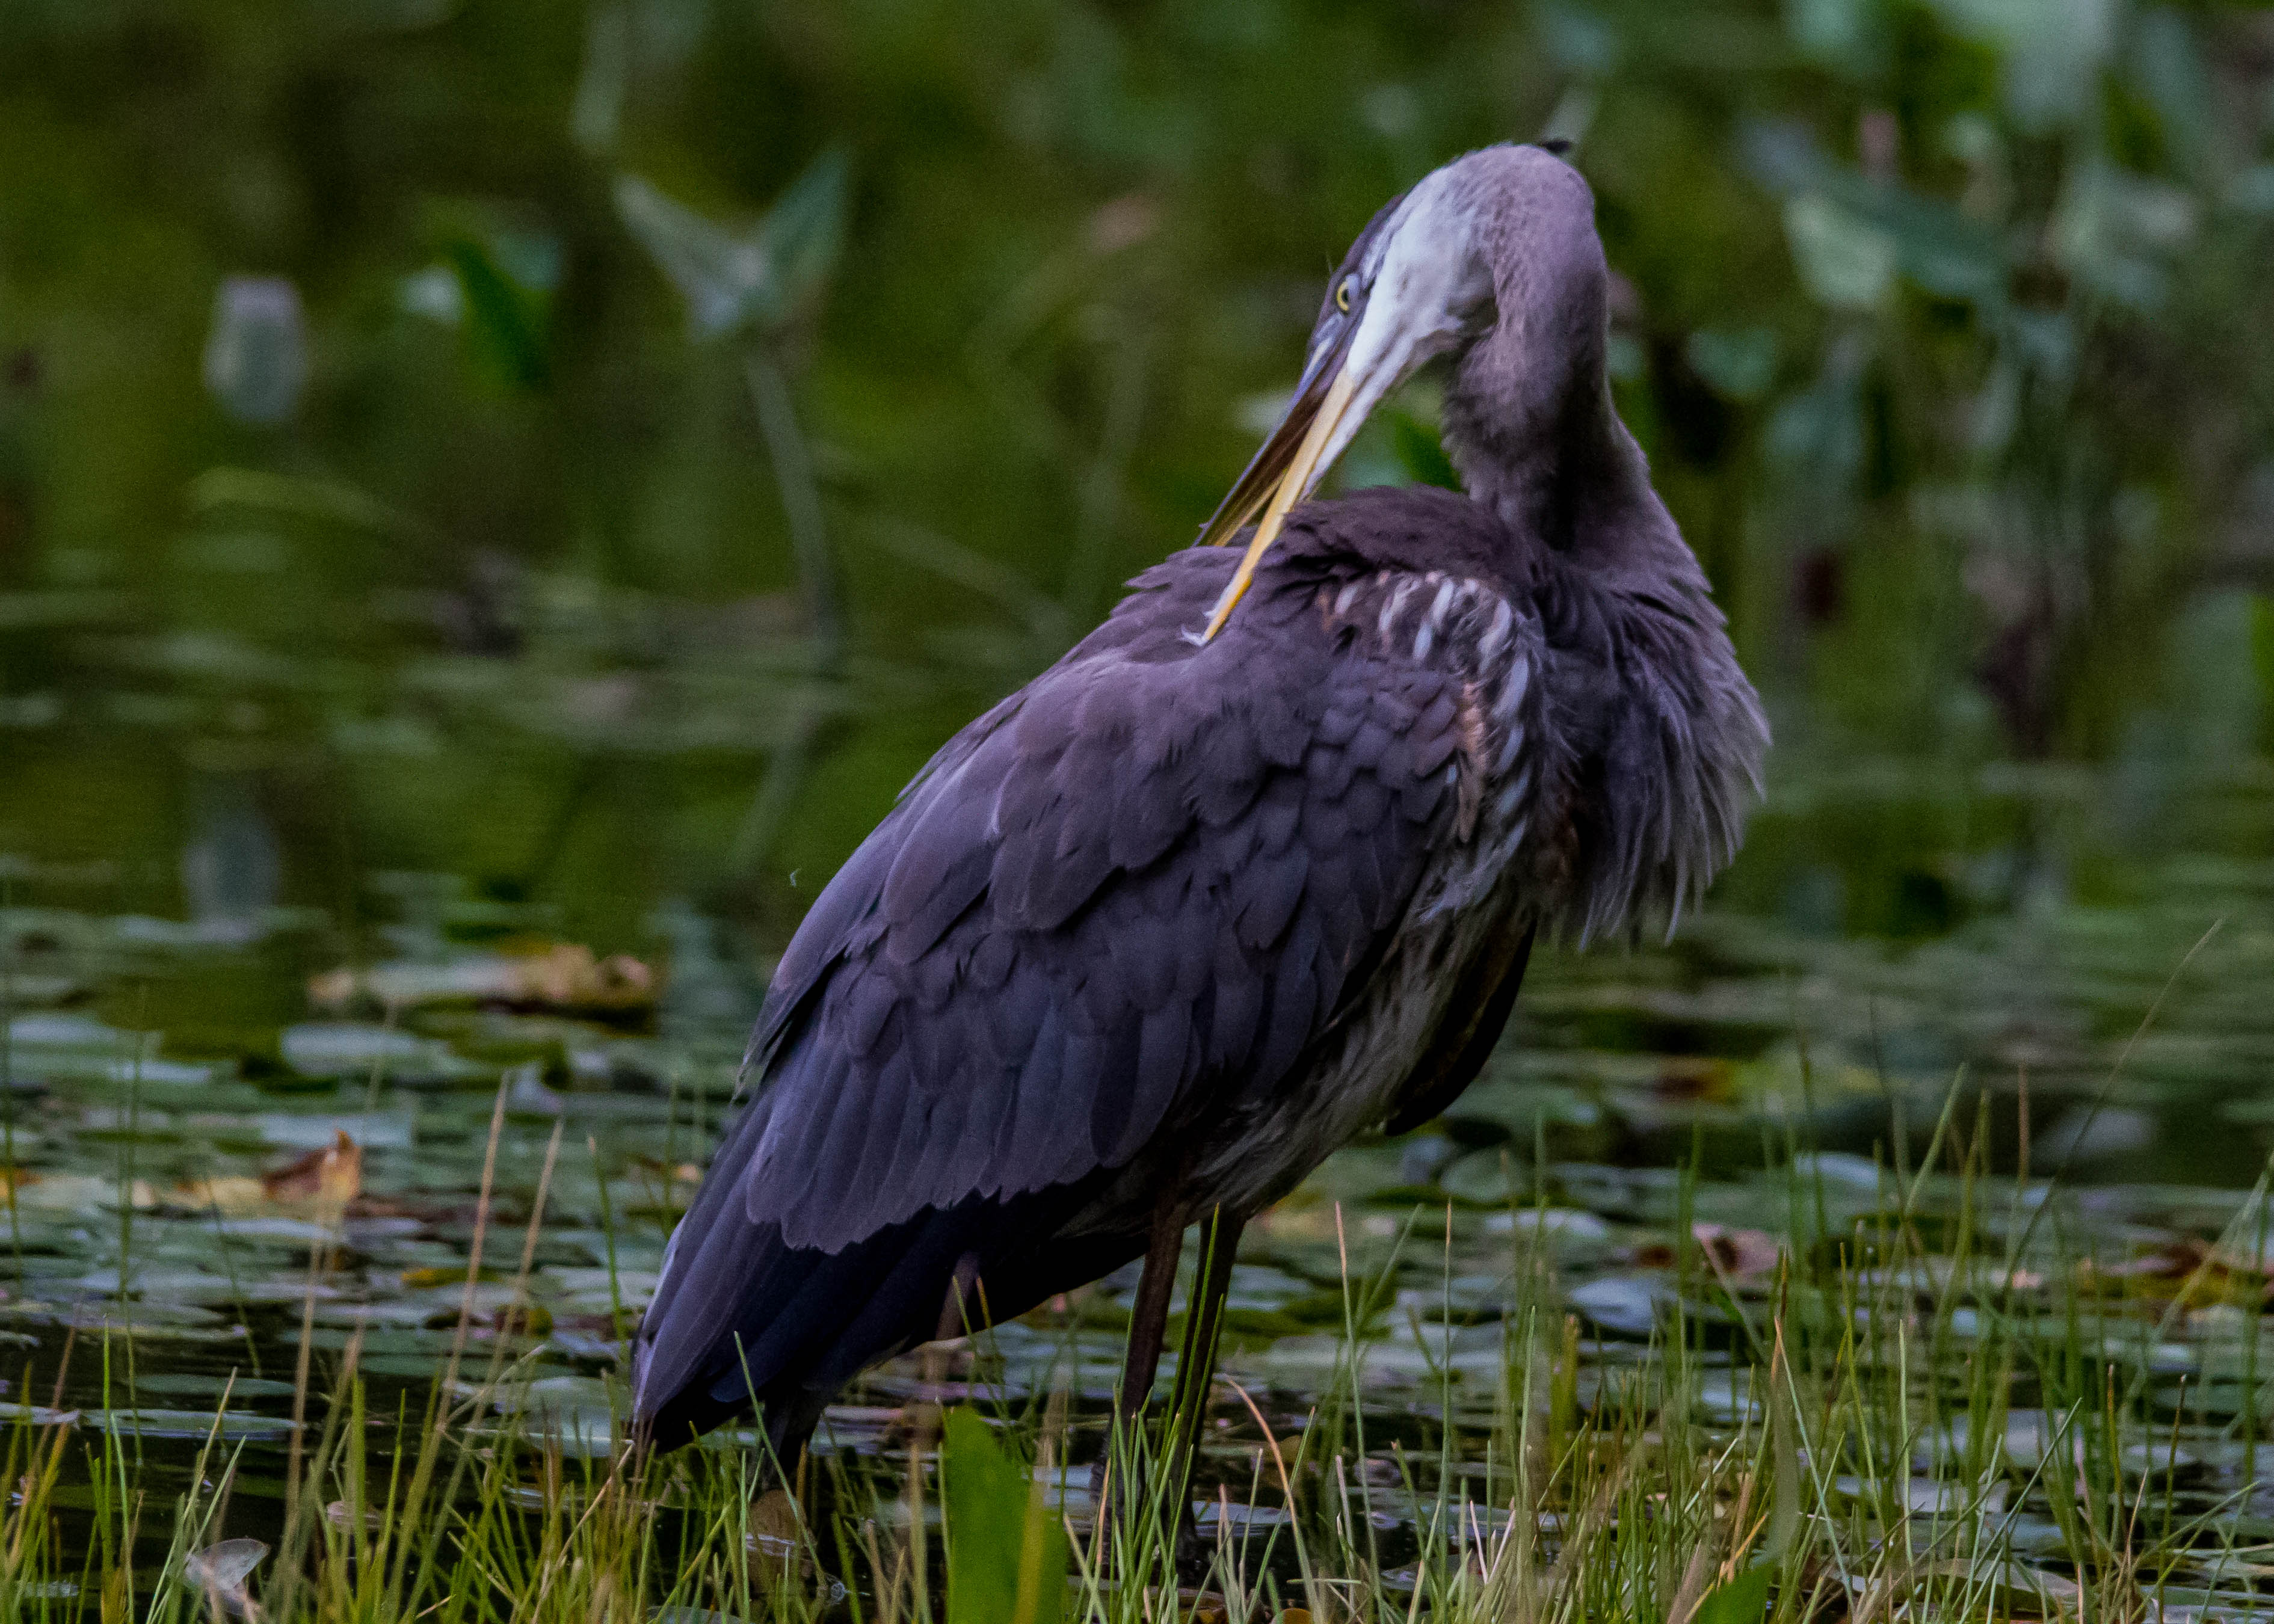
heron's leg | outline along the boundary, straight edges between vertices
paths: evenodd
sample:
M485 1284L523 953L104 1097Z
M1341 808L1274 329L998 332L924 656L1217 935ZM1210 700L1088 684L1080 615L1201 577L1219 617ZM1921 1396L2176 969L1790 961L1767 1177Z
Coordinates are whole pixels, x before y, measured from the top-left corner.
M945 1294L935 1340L944 1342L969 1334L985 1323L983 1289L979 1283L978 1254L968 1251L959 1257Z
M1100 1520L1109 1517L1108 1498L1121 1499L1126 1492L1126 1485L1108 1482L1117 1455L1123 1471L1130 1470L1138 1458L1133 1432L1148 1402L1163 1350L1167 1313L1181 1252L1185 1212L1171 1192L1164 1192L1155 1208L1128 1336L1124 1371L1108 1452L1095 1463L1091 1488L1098 1501ZM1123 1502L1139 1504L1142 1492Z
M1204 1429L1230 1282L1245 1219L1219 1207L1201 1226L1201 1250L1178 1366L1171 1412L1173 1433L1166 1505L1179 1534L1191 1523L1189 1482Z
M1163 1344L1167 1315L1181 1253L1185 1214L1178 1203L1165 1197L1156 1206L1132 1320L1117 1411L1126 1425L1142 1414L1155 1380Z
M968 1252L960 1255L945 1288L933 1342L923 1348L918 1402L914 1406L912 1436L916 1452L920 1455L936 1441L944 1414L948 1353L941 1344L968 1334L983 1321L983 1297L978 1276L979 1254Z

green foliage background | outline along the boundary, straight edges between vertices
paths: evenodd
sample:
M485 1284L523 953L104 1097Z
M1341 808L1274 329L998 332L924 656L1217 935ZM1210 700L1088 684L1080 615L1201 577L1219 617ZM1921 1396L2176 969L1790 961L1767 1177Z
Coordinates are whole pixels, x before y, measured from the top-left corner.
M353 911L368 870L443 869L563 904L570 928L620 936L628 904L685 892L789 915L941 737L1091 624L1126 576L1187 539L1247 455L1271 394L1291 382L1321 275L1382 200L1464 148L1547 132L1576 136L1617 272L1617 389L1778 712L1787 764L1867 753L1962 767L2002 757L2131 762L2164 777L2256 759L2274 665L2270 249L2274 247L2274 14L2250 7L2065 0L1602 0L1599 4L1339 0L342 0L331 4L7 0L0 5L0 834L34 889L98 862L130 906L181 911L184 848L249 799L282 846L284 896ZM214 358L227 278L289 278L305 377L267 422ZM1347 482L1428 476L1437 463L1425 383L1352 452ZM1853 891L1848 927L1885 926L1903 883ZM1821 839L1883 845L1886 822Z

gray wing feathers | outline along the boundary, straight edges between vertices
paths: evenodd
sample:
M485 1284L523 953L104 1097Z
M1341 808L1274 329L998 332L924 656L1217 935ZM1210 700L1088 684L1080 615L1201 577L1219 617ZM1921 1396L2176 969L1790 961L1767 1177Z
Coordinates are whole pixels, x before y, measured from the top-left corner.
M749 1222L779 1225L784 1244L833 1250L931 1206L1041 1189L1127 1162L1178 1109L1210 1086L1266 1087L1290 1070L1337 1010L1349 979L1401 914L1449 810L1440 771L1457 748L1457 677L1337 643L1300 591L1250 602L1216 643L1196 649L1182 635L1202 620L1231 559L1186 553L1150 573L1106 625L1035 684L952 742L826 890L779 968L757 1047L769 1062L739 1182Z

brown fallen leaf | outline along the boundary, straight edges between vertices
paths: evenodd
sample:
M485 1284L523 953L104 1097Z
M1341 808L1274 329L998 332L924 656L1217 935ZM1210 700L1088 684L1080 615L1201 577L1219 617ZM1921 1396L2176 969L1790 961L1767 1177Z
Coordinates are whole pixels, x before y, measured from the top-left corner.
M2112 1260L2082 1259L2078 1271L2081 1275L2110 1278L2181 1278L2194 1274L2207 1262L2215 1260L2221 1268L2231 1267L2226 1259L2204 1242L2193 1237L2179 1237L2129 1259Z
M282 1167L261 1175L260 1183L267 1199L281 1205L305 1206L337 1215L360 1193L362 1151L345 1131L336 1131L333 1145L308 1152Z
M227 1175L183 1181L169 1193L175 1205L238 1216L281 1209L335 1225L361 1191L361 1149L347 1133L340 1132L331 1146L315 1149L260 1176Z
M787 1492L775 1487L752 1503L745 1548L751 1581L767 1590L777 1589L786 1579L804 1577L809 1571L802 1520Z
M1651 1082L1652 1093L1661 1101L1710 1102L1731 1099L1736 1092L1736 1069L1728 1061L1703 1058L1670 1057L1662 1062Z
M659 979L649 965L625 954L600 958L581 943L536 942L501 952L464 958L442 964L395 962L361 970L343 967L313 976L307 984L311 1004L330 1012L364 1003L397 1009L434 1004L471 1003L621 1016L644 1012L654 1005Z
M1699 1222L1692 1225L1692 1237L1717 1272L1741 1280L1773 1272L1782 1253L1776 1238L1762 1231ZM1633 1261L1647 1267L1670 1267L1675 1259L1673 1246L1654 1241L1634 1249Z
M357 999L360 984L359 974L351 968L343 967L332 971L320 973L311 977L306 989L311 1004L320 1010L338 1010L352 1004Z
M432 1289L446 1286L464 1284L468 1277L467 1265L418 1266L400 1272L399 1282L403 1289L412 1290ZM495 1269L484 1272L482 1278L493 1282L500 1278Z

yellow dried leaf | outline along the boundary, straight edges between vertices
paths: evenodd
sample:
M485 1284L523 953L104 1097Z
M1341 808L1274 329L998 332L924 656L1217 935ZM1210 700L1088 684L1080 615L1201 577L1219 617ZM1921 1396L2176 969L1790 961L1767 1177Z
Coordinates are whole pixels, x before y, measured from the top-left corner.
M262 1179L245 1176L223 1176L206 1179L186 1181L176 1186L172 1195L176 1205L203 1209L215 1209L230 1216L258 1211L268 1203Z

